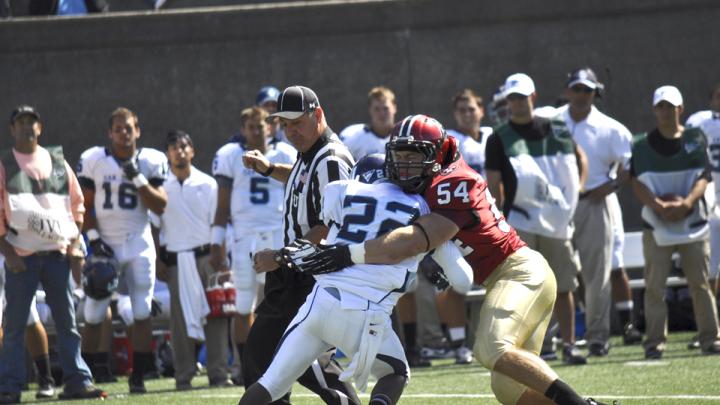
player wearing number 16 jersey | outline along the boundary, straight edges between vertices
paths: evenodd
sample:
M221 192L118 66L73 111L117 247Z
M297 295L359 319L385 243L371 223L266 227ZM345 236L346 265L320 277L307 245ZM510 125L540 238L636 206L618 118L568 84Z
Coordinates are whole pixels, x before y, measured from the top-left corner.
M153 366L154 359L151 351L152 327L150 320L155 274L156 255L148 215L148 209L161 216L168 200L162 186L168 172L166 155L154 149L136 147L140 132L137 115L126 108L118 108L110 115L109 126L110 147L92 147L82 154L77 168L78 177L85 199L86 211L84 225L94 256L103 256L117 260L118 270L127 282L134 320L132 339L133 349L133 373L129 380L130 393L145 393L143 374ZM107 347L94 354L100 340L100 324L105 318L111 297L99 300L87 296L84 309L86 325L83 331L83 348L99 363L107 360Z
M225 227L229 219L233 227L234 243L226 248L231 252L233 277L236 289L236 305L239 315L236 319L234 333L235 342L241 357L252 320L252 315L259 286L265 283L264 274L256 275L252 268L251 255L258 250L281 248L283 241L283 210L284 184L270 177L266 177L243 165L242 156L246 151L255 150L263 154L273 164L294 164L297 151L287 143L268 138L270 129L265 120L269 114L258 106L242 110L240 118L242 137L239 141L226 144L217 151L213 164L213 175L218 183L218 207L215 215L214 226ZM218 258L219 250L210 246L217 271L224 267L223 259Z

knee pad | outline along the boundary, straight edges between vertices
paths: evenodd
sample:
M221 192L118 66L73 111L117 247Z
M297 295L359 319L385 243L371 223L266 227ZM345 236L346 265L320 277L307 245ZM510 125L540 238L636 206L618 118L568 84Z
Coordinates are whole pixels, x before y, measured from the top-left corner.
M496 398L500 403L508 405L515 405L527 388L523 385L508 377L500 373L492 371L491 374L491 388Z
M84 305L84 318L86 323L94 325L100 324L106 317L106 312L111 299L110 297L106 298L102 300L96 300L89 297L86 297Z
M154 283L154 275L155 271L154 262L151 262L147 256L141 256L133 260L125 269L126 277L134 320L143 320L149 318L151 314Z
M133 312L130 297L126 295L120 295L117 302L117 310L118 314L121 318L126 326L131 326L134 322Z

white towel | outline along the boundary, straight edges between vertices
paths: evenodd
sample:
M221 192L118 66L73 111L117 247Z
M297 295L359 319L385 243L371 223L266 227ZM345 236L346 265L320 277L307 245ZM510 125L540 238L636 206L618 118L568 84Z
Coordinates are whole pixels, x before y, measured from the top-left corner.
M206 321L206 317L210 312L210 310L205 293L198 271L196 263L196 259L193 251L185 251L177 254L178 272L178 282L179 298L182 309L187 330L188 337L201 341L205 341L204 329L203 327Z
M347 367L339 377L340 381L346 382L354 378L355 384L359 391L365 392L370 372L374 361L384 337L388 319L388 315L384 311L367 310L366 317L358 350Z

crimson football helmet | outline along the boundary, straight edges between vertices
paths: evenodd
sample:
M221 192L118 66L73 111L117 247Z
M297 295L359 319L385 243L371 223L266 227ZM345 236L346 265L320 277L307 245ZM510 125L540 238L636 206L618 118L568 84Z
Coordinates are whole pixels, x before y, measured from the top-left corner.
M422 193L433 177L439 173L445 160L451 152L452 144L443 127L436 119L423 115L411 115L396 124L391 133L390 139L386 145L385 167L388 180L401 187L407 193ZM395 152L410 151L422 154L422 161L407 161L403 159L399 159ZM419 174L410 174L415 173L420 169Z

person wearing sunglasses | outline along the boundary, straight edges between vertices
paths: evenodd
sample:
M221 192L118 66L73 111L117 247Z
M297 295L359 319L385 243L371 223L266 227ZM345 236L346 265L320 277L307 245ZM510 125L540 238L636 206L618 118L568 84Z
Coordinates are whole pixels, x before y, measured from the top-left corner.
M558 110L573 138L585 152L588 160L588 176L585 191L581 194L574 220L576 228L573 240L580 257L583 280L585 284L586 324L587 328L585 336L589 345L589 354L593 356L606 356L609 349L608 341L610 333L610 308L614 300L623 328L623 337L626 344L640 343L642 335L634 325L632 318L633 300L622 258L624 235L621 209L615 192L627 178L626 170L630 157L632 135L625 126L602 112L595 105L596 100L603 95L604 87L590 67L582 67L567 74L565 95L569 103Z

